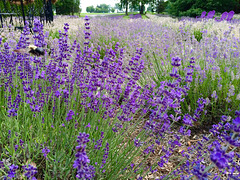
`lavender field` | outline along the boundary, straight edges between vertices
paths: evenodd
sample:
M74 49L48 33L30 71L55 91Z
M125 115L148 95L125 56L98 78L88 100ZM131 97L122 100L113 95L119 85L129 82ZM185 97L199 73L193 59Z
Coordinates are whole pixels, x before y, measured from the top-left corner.
M36 19L31 33L27 23L23 31L14 31L14 27L3 27L0 31L0 179L56 179L60 180L73 179L119 180L126 179L152 179L167 180L172 179L191 180L198 179L205 180L240 179L240 26L237 20L217 22L213 19L177 19L148 15L148 19L135 18L125 19L117 17L85 18L66 16L56 16L52 25L43 25ZM45 50L45 56L35 56L26 51L17 50L27 50L30 43Z

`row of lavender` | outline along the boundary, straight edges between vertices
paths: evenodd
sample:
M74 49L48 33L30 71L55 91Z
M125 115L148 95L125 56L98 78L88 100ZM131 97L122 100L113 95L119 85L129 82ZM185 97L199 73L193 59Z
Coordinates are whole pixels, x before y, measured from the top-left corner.
M142 179L147 173L156 174L156 179L170 179L179 176L183 179L195 177L200 178L221 178L225 176L232 178L239 178L239 156L238 152L240 127L239 112L234 110L234 103L239 104L236 100L236 90L239 84L237 58L238 41L230 36L231 32L227 31L222 38L204 32L202 41L198 43L191 35L186 25L174 29L158 22L135 20L134 24L123 20L93 19L90 32L89 18L86 18L84 34L78 33L69 34L69 27L66 23L63 32L59 31L59 39L50 40L51 34L47 35L43 32L43 28L39 21L35 21L34 36L31 36L27 27L19 39L8 39L1 43L1 80L0 102L1 108L1 127L6 130L1 132L1 149L0 174L6 179L25 177L34 180L34 176L46 179L70 179L76 177L80 179L102 179L135 178ZM207 112L209 106L215 107L224 97L231 105L233 120L226 116L221 117L221 122L212 128L209 137L205 137L195 146L185 149L178 156L183 160L175 165L171 172L160 172L174 161L176 154L184 145L183 139L191 134L190 128L200 121ZM36 46L51 50L45 57L34 57L27 54L14 53L13 49L26 48L31 40ZM219 136L206 150L203 145L213 141L214 135ZM148 157L154 154L160 154L152 160L148 162ZM194 161L188 161L197 151L198 155ZM185 104L190 109L188 113L184 108ZM170 139L165 138L168 134L172 135ZM181 122L181 126L173 126ZM217 46L220 41L222 46ZM209 87L209 82L214 84ZM227 110L224 114L229 115ZM205 166L204 162L210 163ZM13 46L15 40L17 44Z

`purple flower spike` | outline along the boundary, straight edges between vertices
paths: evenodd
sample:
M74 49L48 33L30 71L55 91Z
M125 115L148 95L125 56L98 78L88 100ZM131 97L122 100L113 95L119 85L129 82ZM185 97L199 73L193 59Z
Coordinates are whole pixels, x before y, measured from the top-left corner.
M74 111L70 110L69 111L68 115L67 113L66 121L69 121L74 118L72 116L76 115L75 114Z
M191 83L193 80L192 76L186 76L186 77L185 81L189 83Z
M45 159L47 155L50 151L46 146L43 150L42 148L42 154L43 152Z
M95 175L95 167L94 167L90 165L89 166L90 160L87 155L86 152L85 147L86 149L86 143L90 142L89 141L89 134L83 133L79 133L79 135L77 138L77 140L78 146L76 146L77 152L75 155L76 159L77 158L74 162L73 167L78 170L77 171L76 177L79 179L85 179L89 180L93 178Z
M199 179L203 180L207 180L208 179L208 175L210 175L210 173L206 172L204 172L205 168L205 166L200 164L196 164L198 165L194 167L192 173Z
M172 61L171 65L175 67L179 67L181 64L181 58L177 57L173 57L172 60Z
M89 21L91 19L87 16L85 16L84 20L87 21Z
M96 141L96 146L95 144L94 149L96 149L100 150L101 146L102 148L102 141L103 143L102 139L104 138L104 132L101 132L101 138L100 139Z
M142 146L144 142L140 141L140 139L134 138L134 144L137 148L138 147Z
M233 119L233 129L236 133L240 133L240 117L235 117L237 118Z
M9 165L10 170L8 172L8 177L11 179L15 177L16 171L18 168L18 166L13 164L10 166Z
M190 64L194 64L195 63L195 59L196 58L192 57L190 59Z
M171 77L174 78L179 78L180 75L177 73L177 69L173 67L172 72L170 74Z
M29 164L27 167L26 165L22 167L25 173L24 174L26 178L27 176L27 179L32 180L36 180L38 179L34 177L37 173L37 168Z
M190 126L194 125L192 123L192 118L189 114L185 114L187 115L184 115L183 119L183 123L186 125Z
M216 144L216 148L211 152L210 158L213 163L220 169L223 169L229 166L228 163L231 162L234 155L234 152L231 152L227 154L224 150L220 149L219 144L219 142L217 146Z
M104 164L106 164L106 161L108 157L109 151L109 143L107 143L106 146L106 148L104 148L105 153L104 153L102 161L102 164L100 168L103 168Z

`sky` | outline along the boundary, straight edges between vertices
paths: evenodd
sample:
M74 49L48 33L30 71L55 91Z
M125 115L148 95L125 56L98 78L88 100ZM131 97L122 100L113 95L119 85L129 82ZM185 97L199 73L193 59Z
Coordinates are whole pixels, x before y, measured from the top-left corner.
M121 1L119 0L80 0L80 6L82 10L82 13L86 13L86 7L93 5L95 7L98 5L102 4L106 4L112 6L110 7L114 7L116 3L118 3Z

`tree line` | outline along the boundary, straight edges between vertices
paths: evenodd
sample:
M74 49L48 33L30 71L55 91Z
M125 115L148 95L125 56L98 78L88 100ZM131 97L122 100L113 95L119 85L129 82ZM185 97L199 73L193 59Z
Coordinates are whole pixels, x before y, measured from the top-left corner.
M90 13L107 13L111 12L113 13L115 12L115 8L111 7L110 6L110 5L105 4L101 4L99 5L95 6L97 7L92 6L88 6L86 9L87 12Z
M200 15L204 11L209 11L214 10L219 13L224 13L222 12L234 10L236 14L237 13L240 13L240 0L120 0L120 2L115 5L115 8L117 8L121 10L124 10L126 15L128 14L129 10L133 9L139 11L141 15L142 14L147 10L145 8L147 4L148 6L147 12L148 11L150 11L158 13L166 12L167 13L174 16L188 16L195 17Z

